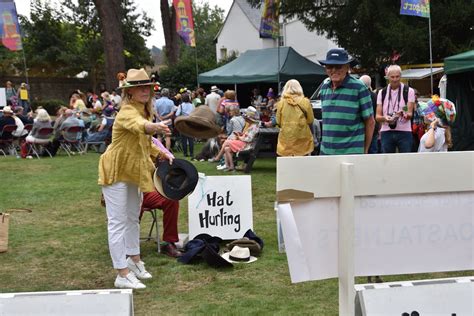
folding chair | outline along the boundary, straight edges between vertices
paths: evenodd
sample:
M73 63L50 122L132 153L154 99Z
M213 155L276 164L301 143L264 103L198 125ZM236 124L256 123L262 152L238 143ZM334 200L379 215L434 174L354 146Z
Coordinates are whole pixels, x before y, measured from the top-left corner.
M69 157L74 154L74 149L76 149L81 155L84 151L81 143L83 128L79 126L72 126L64 129L63 138L59 140L60 145L60 149L62 149L66 152Z
M29 148L27 155L30 155L34 154L39 160L40 158L39 152L41 151L41 147L52 159L52 155L46 146L51 142L50 138L51 138L54 132L54 128L43 127L38 130L38 136L41 136L37 138L32 142L28 142L27 140L27 146L28 144Z
M7 150L9 154L15 155L16 157L17 153L17 152L15 147L13 143L14 138L12 134L17 128L17 126L12 124L13 125L5 125L2 130L0 141L0 151L4 154L2 155L6 156L6 152L3 150Z
M160 238L159 231L158 216L157 212L161 210L157 209L141 208L140 214L139 217L140 223L142 218L142 217L145 212L149 212L150 213L152 217L152 221L147 237L144 237L140 239L146 241L155 240L155 242L156 240L158 253L160 252ZM152 236L153 231L156 227L156 236L154 239Z
M29 134L33 128L33 124L25 124L24 126L24 130L28 131Z

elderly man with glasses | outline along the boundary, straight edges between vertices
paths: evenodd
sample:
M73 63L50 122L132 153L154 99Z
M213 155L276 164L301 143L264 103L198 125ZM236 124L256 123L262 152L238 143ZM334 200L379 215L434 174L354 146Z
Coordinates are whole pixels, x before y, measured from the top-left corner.
M322 110L323 130L321 148L321 155L363 154L368 152L369 147L371 143L375 122L370 92L363 82L349 75L349 68L355 64L354 59L350 59L346 51L342 49L331 49L328 52L325 60L318 61L325 67L328 77L322 85L320 95L322 103Z

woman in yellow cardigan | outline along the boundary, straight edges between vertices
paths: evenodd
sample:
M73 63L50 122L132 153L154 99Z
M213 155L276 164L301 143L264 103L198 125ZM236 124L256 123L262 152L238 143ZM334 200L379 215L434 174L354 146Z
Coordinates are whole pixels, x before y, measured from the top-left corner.
M152 179L152 174L154 170L154 159L159 156L172 161L172 157L167 156L159 151L152 143L151 136L157 133L170 133L165 122L155 123L151 121L153 116L152 95L152 83L144 69L130 69L127 74L126 79L121 78L122 98L123 99L120 111L116 117L112 132L112 142L99 160L99 180L105 200L108 220L108 233L109 249L114 267L118 272L114 285L118 288L124 288L141 289L146 287L140 280L148 279L152 277L146 269L140 257L139 238L139 217L141 198L141 192L151 192L155 190Z
M309 155L314 149L313 137L309 125L314 123L314 117L311 105L308 99L304 97L302 88L300 84L297 80L291 79L284 86L281 100L277 103L276 122L280 127L279 137L278 135L277 154L280 156L300 156Z

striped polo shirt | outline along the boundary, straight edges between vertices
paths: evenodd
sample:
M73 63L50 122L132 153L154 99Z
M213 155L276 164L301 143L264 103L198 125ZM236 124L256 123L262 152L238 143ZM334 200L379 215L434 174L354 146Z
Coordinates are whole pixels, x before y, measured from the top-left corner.
M371 96L369 91L363 82L349 75L347 75L340 86L333 91L330 78L326 79L321 88L320 96L322 103L322 111L323 129L321 149L321 154L326 155L364 154L365 128L364 120L374 115L372 105Z

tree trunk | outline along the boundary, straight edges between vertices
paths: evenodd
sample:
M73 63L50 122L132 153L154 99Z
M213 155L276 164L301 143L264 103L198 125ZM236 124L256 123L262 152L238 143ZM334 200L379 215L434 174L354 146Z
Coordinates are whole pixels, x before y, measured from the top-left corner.
M165 54L167 58L168 64L173 65L177 63L179 56L178 35L176 29L176 13L173 6L170 7L168 0L160 0L160 5L162 20L163 27L165 39Z
M106 89L110 91L118 87L118 81L115 75L119 72L126 71L125 66L125 61L123 52L124 48L123 39L121 20L120 16L121 6L121 0L93 0L98 11L102 32L102 36L105 55L105 65L106 85Z

